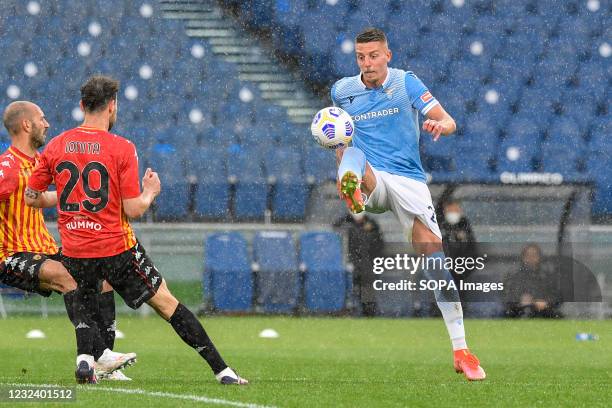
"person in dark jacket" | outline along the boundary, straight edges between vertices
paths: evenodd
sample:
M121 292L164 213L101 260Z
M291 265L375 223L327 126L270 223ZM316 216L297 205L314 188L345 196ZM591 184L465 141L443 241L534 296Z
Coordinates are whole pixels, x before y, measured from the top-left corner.
M383 245L383 236L379 226L374 220L363 212L358 214L349 214L341 218L334 223L335 227L347 228L348 232L348 253L349 261L353 266L353 292L361 306L362 314L366 316L375 316L377 313L377 304L375 292L373 288L373 282L375 278L373 271L373 262L374 258L382 255Z

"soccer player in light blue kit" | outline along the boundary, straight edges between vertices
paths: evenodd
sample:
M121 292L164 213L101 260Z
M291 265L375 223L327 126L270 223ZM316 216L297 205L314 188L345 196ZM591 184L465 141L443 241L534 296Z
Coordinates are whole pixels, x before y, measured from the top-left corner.
M390 210L395 214L407 234L412 237L412 245L417 254L424 254L429 260L425 273L429 279L451 281L452 277L444 265L444 257L441 234L436 220L434 208L419 154L419 113L427 117L422 126L423 130L432 134L435 142L442 135L451 135L456 129L456 123L413 72L387 67L392 55L384 32L375 28L368 28L356 37L355 48L360 75L342 78L332 86L331 95L334 104L348 112L354 120L355 130L351 147L337 151L339 193L353 213L368 211L378 213ZM435 290L436 301L442 313L454 349L454 365L457 372L463 372L468 380L483 380L486 375L475 355L470 353L466 343L462 309L457 290ZM367 197L365 202L361 192Z

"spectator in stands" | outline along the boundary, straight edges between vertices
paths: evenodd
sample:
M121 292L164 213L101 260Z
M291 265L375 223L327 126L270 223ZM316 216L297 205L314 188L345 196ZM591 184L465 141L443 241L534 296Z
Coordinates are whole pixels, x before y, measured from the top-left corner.
M374 258L382 255L383 245L383 236L379 226L374 220L363 212L358 214L352 213L341 218L334 223L334 227L339 227L346 228L348 232L348 254L350 263L353 265L353 292L361 307L362 315L370 317L377 315L377 305L375 292L373 288L373 283L375 275L373 273L373 262Z
M540 247L536 244L529 244L523 248L521 255L521 264L518 271L509 275L504 281L504 289L506 300L506 315L510 317L560 317L558 294L554 284L555 280L554 268L552 264L545 261Z
M460 201L451 199L444 202L443 207L443 219L440 225L443 237L444 251L447 256L454 259L458 257L477 257L477 246L475 237L469 221L463 213ZM450 272L457 283L459 279L466 279L471 271L466 271L461 274L457 274L451 268Z

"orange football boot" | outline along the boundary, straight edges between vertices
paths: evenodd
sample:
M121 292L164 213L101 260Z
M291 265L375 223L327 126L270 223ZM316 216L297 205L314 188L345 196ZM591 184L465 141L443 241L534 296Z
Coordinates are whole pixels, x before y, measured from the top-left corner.
M365 206L360 187L361 185L361 181L353 171L346 171L342 177L339 190L340 190L342 199L346 201L347 206L351 212L355 214L363 212L365 210Z
M463 349L454 351L454 368L457 373L463 373L469 381L480 381L486 379L486 374L484 370L480 365L478 358L467 349Z

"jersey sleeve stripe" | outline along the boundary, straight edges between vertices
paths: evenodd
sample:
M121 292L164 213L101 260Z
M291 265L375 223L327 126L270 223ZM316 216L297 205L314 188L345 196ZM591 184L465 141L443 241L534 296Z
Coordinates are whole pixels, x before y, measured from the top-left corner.
M438 105L439 105L439 103L436 99L432 99L432 101L424 107L423 108L421 111L422 114L425 115L434 107Z

